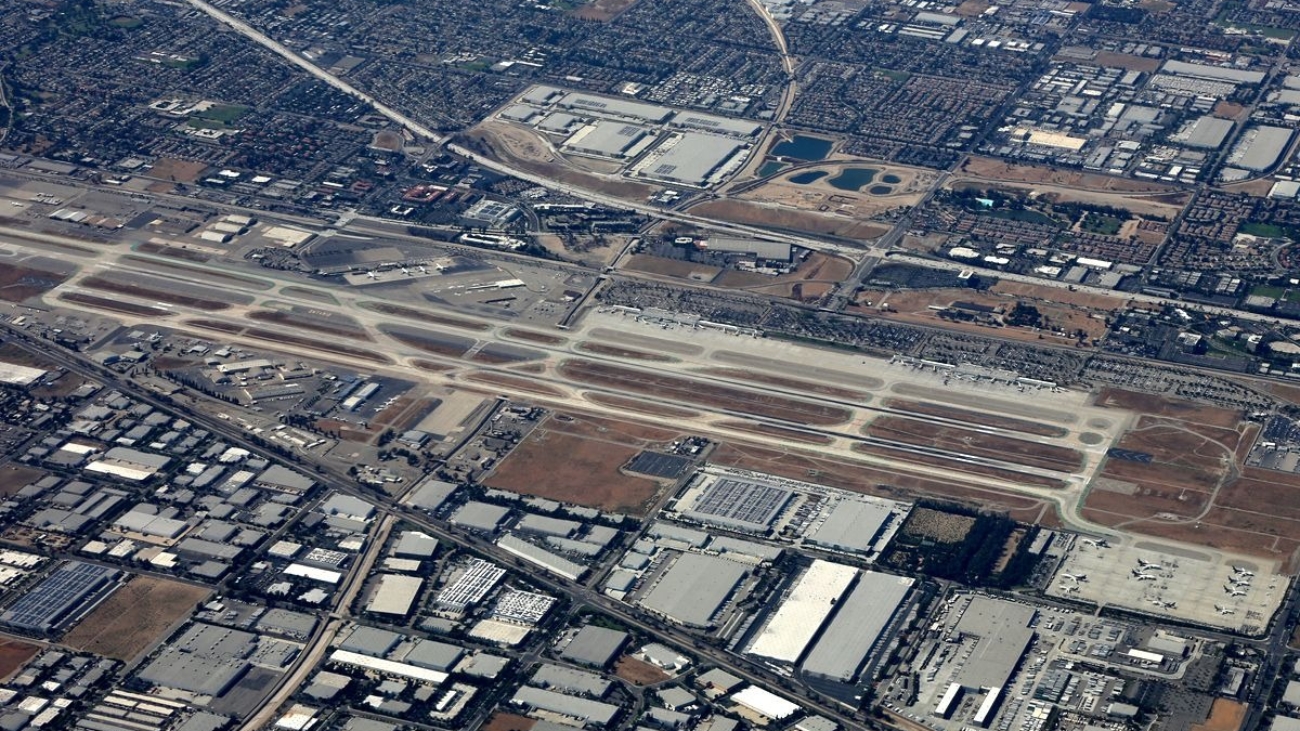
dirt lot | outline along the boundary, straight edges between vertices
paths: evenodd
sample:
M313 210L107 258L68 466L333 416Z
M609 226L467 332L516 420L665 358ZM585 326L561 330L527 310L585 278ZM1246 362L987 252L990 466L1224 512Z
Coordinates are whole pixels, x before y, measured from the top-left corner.
M481 728L481 731L530 731L537 722L533 719L525 716L503 712L495 712Z
M620 469L646 445L624 435L609 432L600 438L567 433L550 428L554 425L563 428L565 424L553 416L534 431L507 456L484 482L486 486L609 511L643 515L651 508L661 487L653 480L625 475Z
M1063 186L1067 189L1077 189L1126 193L1169 193L1175 190L1172 186L1132 179L1080 172L1061 168L1052 168L1006 162L998 159L971 156L962 164L959 173L988 180L1034 184L1053 184Z
M873 420L863 431L869 436L960 453L997 459L1033 467L1070 472L1080 469L1085 456L1076 450L1054 445L1037 443L909 418L890 416L882 416Z
M1097 312L1106 312L1128 308L1129 301L1118 297L1081 291L1072 291L1025 282L1016 282L1001 280L990 289L991 292L1009 297L1032 300L1036 306L1040 302L1047 302L1078 307Z
M71 273L60 273L4 263L0 263L0 300L17 303L39 296L53 289L68 279Z
M11 496L15 494L28 484L38 480L46 474L42 470L20 465L8 464L0 468L0 495Z
M629 257L622 268L627 270L699 282L711 282L723 271L720 267L710 266L691 262L641 254L636 254Z
M838 407L795 400L760 392L753 392L665 375L654 375L615 366L580 360L568 360L559 367L566 377L585 383L699 404L705 407L732 410L809 425L828 426L843 423L851 417L850 411Z
M158 159L154 164L149 174L151 177L174 182L193 183L209 166L205 163L180 159L163 157Z
M0 681L6 681L20 669L41 650L41 646L32 643L14 639L0 638Z
M582 19L603 22L608 22L634 5L637 0L597 0L581 7L574 11L574 16Z
M891 208L916 205L937 177L933 171L853 158L824 164L807 165L782 172L768 182L749 188L738 194L739 198L757 203L766 203L809 212L825 211L829 209L837 215L860 220L869 218ZM856 191L836 188L828 183L848 168L867 168L877 170L876 177ZM825 173L819 179L803 184L791 182L790 178L815 172ZM885 195L872 195L867 190L880 184L890 189ZM888 174L899 179L898 183L883 183L882 178Z
M1224 409L1182 400L1106 387L1102 389L1095 401L1096 406L1110 407L1177 419L1191 423L1234 429L1241 419L1242 412Z
M1019 432L1044 437L1062 437L1069 433L1063 428L1036 422L972 411L949 406L890 398L883 403L887 407L911 414L930 416L977 425Z
M843 258L813 252L791 273L774 276L736 270L726 270L712 282L717 286L741 289L766 290L779 286L795 283L818 283L837 284L847 278L853 271L853 262Z
M949 307L955 302L967 302L996 308L1005 313L1010 312L1023 297L976 292L968 289L940 288L921 290L863 290L856 295L854 303L863 312L876 317L982 333L987 333L991 326L942 318L932 307ZM1028 341L1048 340L1060 344L1074 344L1077 339L1071 335L1080 330L1086 332L1085 341L1103 337L1107 332L1106 320L1093 317L1093 311L1072 306L1033 300L1032 304L1045 320L1046 329L1035 329L1027 327L995 327L999 337ZM1066 333L1062 335L1055 334L1057 329Z
M615 663L614 674L618 677L636 686L647 686L667 680L672 677L657 666L630 656L623 656Z
M76 649L128 662L150 649L154 643L176 623L193 611L198 603L206 599L211 592L205 588L154 577L136 576L99 606L63 638L63 644Z
M1226 698L1216 698L1213 703L1210 714L1205 722L1191 727L1190 731L1237 731L1244 721L1249 707L1245 704L1230 700Z
M781 207L768 206L732 199L726 199L706 202L690 208L691 213L725 220L737 223L764 226L776 229L805 231L810 233L835 236L858 241L871 241L883 235L889 230L886 225L833 214L827 215Z

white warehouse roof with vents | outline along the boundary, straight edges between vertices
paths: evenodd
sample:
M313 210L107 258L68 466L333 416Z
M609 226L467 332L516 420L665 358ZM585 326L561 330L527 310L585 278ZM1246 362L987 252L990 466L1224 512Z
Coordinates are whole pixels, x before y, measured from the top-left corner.
M781 662L792 664L798 660L850 585L858 572L855 568L818 559L802 575L748 650L749 653Z

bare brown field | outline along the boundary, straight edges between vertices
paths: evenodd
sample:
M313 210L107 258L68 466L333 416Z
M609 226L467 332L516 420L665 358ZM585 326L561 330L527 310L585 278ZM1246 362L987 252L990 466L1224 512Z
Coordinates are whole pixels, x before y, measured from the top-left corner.
M582 6L573 12L574 16L586 20L601 22L607 22L613 19L634 5L638 0L595 0L595 1Z
M857 443L853 445L853 450L860 453L900 460L948 470L958 475L970 475L991 478L1013 483L1020 483L1052 489L1064 489L1068 486L1061 480L993 466L965 462L956 457L947 457L925 454L917 454L899 447L893 447L885 445Z
M1009 312L1021 297L975 292L969 289L941 288L919 290L862 290L854 296L855 310L872 317L889 319L986 334L991 329L997 330L997 337L1036 342L1047 339L1060 344L1074 344L1077 339L1072 334L1079 330L1085 331L1085 342L1106 335L1107 328L1104 320L1092 317L1093 311L1038 300L1032 303L1046 321L1046 330L1024 327L994 326L942 318L933 307L949 307L956 302L969 302ZM1056 334L1056 328L1065 334Z
M794 390L850 401L864 401L869 399L871 395L861 392L809 381L772 375L760 372L733 368L707 368L700 371L707 374L748 381L764 385L774 386L785 389Z
M6 681L15 674L42 649L40 645L15 639L0 638L0 681Z
M711 408L741 411L745 413L809 425L827 426L846 422L852 414L847 410L839 407L800 401L764 393L748 391L671 376L646 373L616 366L580 360L568 360L559 367L565 376L588 384L684 401Z
M1085 456L1076 450L1056 445L1038 443L910 418L891 416L882 416L873 420L863 431L870 436L926 447L930 447L1002 460L1039 468L1070 472L1081 469Z
M209 312L216 312L230 308L230 303L171 292L164 289L154 288L113 281L101 276L92 276L81 280L81 284L87 288L150 300L156 300L176 305L195 308Z
M498 711L493 714L485 724L481 727L481 731L530 731L537 722L535 719L520 715Z
M106 311L142 317L157 318L171 317L174 313L167 310L151 306L131 303L74 292L59 295L57 299Z
M615 663L614 674L618 677L636 686L652 685L670 679L670 675L654 665L630 656L623 656Z
M944 405L889 398L883 403L886 407L910 414L936 417L975 425L1020 432L1027 434L1045 437L1064 437L1069 433L1066 429L1046 424L1009 417L972 411Z
M1026 282L1018 282L1001 280L989 290L995 293L1021 299L1035 300L1035 304L1045 301L1082 308L1093 311L1106 312L1127 308L1129 303L1127 299L1084 291L1072 291Z
M155 577L136 576L101 604L63 638L63 644L76 649L127 662L148 651L159 638L212 593L206 588Z
M717 286L740 289L767 289L773 286L812 282L839 283L848 277L853 271L853 263L846 259L816 252L812 254L792 272L778 275L774 277L753 272L745 272L737 270L726 270L714 280L713 284Z
M679 430L662 427L645 423L571 411L563 414L558 414L548 422L548 428L553 431L596 439L607 439L619 443L628 443L641 449L673 441L683 436Z
M938 497L997 511L1041 511L1044 501L1024 496L965 484L956 474L950 481L894 470L885 470L855 462L791 449L772 448L726 441L711 454L711 463L770 473L798 480L807 480L855 492L902 500L911 500L921 497Z
M1243 413L1239 410L1229 410L1184 400L1130 391L1105 386L1094 401L1097 406L1135 411L1140 413L1177 419L1194 424L1200 424L1230 429L1235 428L1240 421Z
M963 163L960 169L961 173L985 179L1032 184L1052 184L1081 189L1127 193L1168 193L1176 190L1171 186L1158 183L1149 183L1135 179L1121 178L1082 172L1061 168L1053 168L1007 162L997 159L970 155Z
M723 271L720 267L712 266L685 261L641 254L634 254L627 259L622 268L627 270L699 282L710 282Z
M414 321L414 324L427 323L450 326L477 331L485 331L490 328L485 324L441 314L434 313L384 302L365 302L361 304L368 309L384 314L407 318Z
M198 179L209 166L206 163L167 157L157 159L149 173L150 177L173 182L192 183Z
M542 497L603 510L643 515L650 509L661 487L653 480L623 474L620 468L642 450L639 446L616 441L614 435L604 440L550 430L549 425L556 419L553 415L546 423L533 430L483 482L487 486L527 495Z
M557 346L562 345L568 342L567 338L545 333L535 331L516 328L510 328L505 331L505 335L508 337L545 345Z
M1209 717L1204 723L1192 726L1190 731L1238 731L1244 722L1249 706L1226 698L1214 698Z
M39 296L53 289L67 280L71 275L0 262L0 300L17 303Z
M411 361L411 365L421 370L436 373L440 373L452 370L457 366L436 363L426 360L416 359Z
M679 362L678 358L671 356L634 349L608 345L587 341L578 345L578 349L587 353L640 360L651 362Z
M787 230L798 230L810 233L827 235L860 241L875 240L889 231L887 225L841 216L829 216L786 208L770 207L733 199L724 199L704 202L689 209L691 213L725 220L737 223L755 225Z
M42 471L35 468L9 463L0 468L0 496L11 496L15 494L28 484L38 480L46 474Z
M373 342L373 338L359 327L338 326L276 310L255 310L246 314L248 318L255 321L272 323L350 339Z
M600 405L629 410L653 416L669 418L691 419L700 417L699 412L663 405L626 397L602 393L588 393L583 395L586 400Z
M829 436L807 433L774 425L744 420L726 420L716 423L718 427L725 428L757 435L775 437L797 443L824 446L832 444L834 440Z
M1252 467L1248 467L1243 470L1242 476L1221 490L1216 497L1215 504L1223 509L1234 509L1252 512L1265 512L1278 519L1300 521L1300 476Z
M524 378L519 378L497 373L485 372L472 372L466 375L467 379L475 382L514 389L526 392L555 397L562 397L563 393L552 387Z

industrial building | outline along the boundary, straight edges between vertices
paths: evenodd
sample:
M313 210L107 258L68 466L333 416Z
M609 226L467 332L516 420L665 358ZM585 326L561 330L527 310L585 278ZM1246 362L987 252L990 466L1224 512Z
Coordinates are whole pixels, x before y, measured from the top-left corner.
M195 622L141 670L137 677L147 683L203 695L222 696L253 666L276 670L287 667L302 648L294 643L259 637L252 633Z
M700 188L706 187L716 182L726 172L742 161L749 148L743 143L733 139L695 132L684 132L656 147L643 163L637 165L635 172L642 177L667 183Z
M1033 638L1034 632L1030 625L1037 613L1031 606L985 596L974 596L953 630L961 636L978 638L978 642L956 678L956 682L967 688L1004 688L1011 677Z
M667 121L672 115L672 110L666 107L611 97L598 96L584 93L573 92L567 94L556 103L562 108L594 113L604 116L661 124Z
M671 122L671 126L686 128L738 137L752 138L763 130L763 126L759 123L743 119L729 118L693 112L683 112L674 115Z
M170 462L169 458L124 447L113 447L103 454L101 458L87 465L86 471L107 474L131 481L140 481L148 479L161 470Z
M1252 172L1262 172L1270 169L1287 149L1294 133L1291 128L1261 125L1247 129L1228 158L1228 165Z
M848 553L869 553L894 519L895 509L892 505L878 501L851 499L840 500L821 512L826 517L808 533L806 539L810 544Z
M412 606L418 597L423 586L423 579L418 577L394 574L381 574L366 608L368 612L392 615L400 617L409 614Z
M46 374L45 370L0 361L0 383L18 386L29 386L33 384Z
M891 625L906 605L914 583L914 579L867 571L863 571L849 596L838 604L833 617L800 666L806 675L843 684L855 683L876 658L877 651L888 638Z
M580 725L601 728L609 726L619 714L620 710L619 706L560 693L530 686L522 686L515 694L511 701L515 705L544 711L580 721Z
M639 602L645 608L687 626L706 628L712 625L714 619L749 570L746 566L723 558L693 553L680 553L647 594Z
M498 547L515 556L562 577L575 581L579 580L588 571L587 567L573 562L513 535L505 535L497 541Z
M0 623L18 630L41 635L52 633L90 612L119 586L122 573L114 569L78 561L70 561L60 566L33 588L22 595L0 616Z
M793 246L787 243L756 240L758 239L721 236L713 236L702 243L702 247L708 251L749 256L759 259L769 261L790 262L793 257Z
M797 662L857 575L856 568L817 559L798 579L778 608L768 619L762 630L748 648L747 653L790 666Z
M684 518L732 530L766 534L794 495L793 490L776 484L732 477L707 478L683 496L677 510Z
M467 567L441 590L436 599L437 603L449 608L462 610L480 602L496 585L506 573L504 569L482 559L472 559Z
M618 654L629 639L629 635L625 632L587 624L579 630L563 649L560 656L565 660L584 665L601 668L606 667Z
M565 150L585 155L618 160L633 158L649 146L654 140L649 129L636 125L611 121L599 121L584 126L567 139L563 146Z

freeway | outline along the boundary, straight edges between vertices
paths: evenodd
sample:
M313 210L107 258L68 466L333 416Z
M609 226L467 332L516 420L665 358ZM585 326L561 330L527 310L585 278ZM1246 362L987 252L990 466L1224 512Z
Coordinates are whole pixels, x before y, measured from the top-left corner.
M630 210L665 220L692 225L705 229L783 242L815 250L833 250L843 254L860 255L863 250L831 243L807 236L798 236L662 208L638 201L632 201L561 183L556 180L512 167L453 143L449 137L438 133L313 63L247 23L203 0L185 0L192 6L325 83L370 105L379 113L418 137L443 146L449 151L486 169L612 208Z
M834 719L849 731L879 730L864 713L849 715L837 706L830 706L812 698L791 693L779 679L768 676L754 664L700 642L682 630L665 626L642 617L628 606L603 595L588 586L561 578L523 562L481 538L455 531L387 495L360 488L342 471L323 463L307 464L295 457L293 462L312 468L316 477L326 488L368 501L383 515L410 523L449 544L512 568L546 591L565 596L575 604L593 607L656 641L705 659L748 681L771 689L807 710ZM70 372L102 383L165 412L178 411L178 403L152 393L111 370L75 356L50 342L32 338L6 321L2 326L21 347L38 354ZM245 433L227 422L213 417L196 408L183 410L188 420L255 454L274 461L283 460L249 439ZM311 644L315 652L323 652L321 642ZM353 576L353 586L359 586L359 580ZM330 633L327 627L317 639Z

